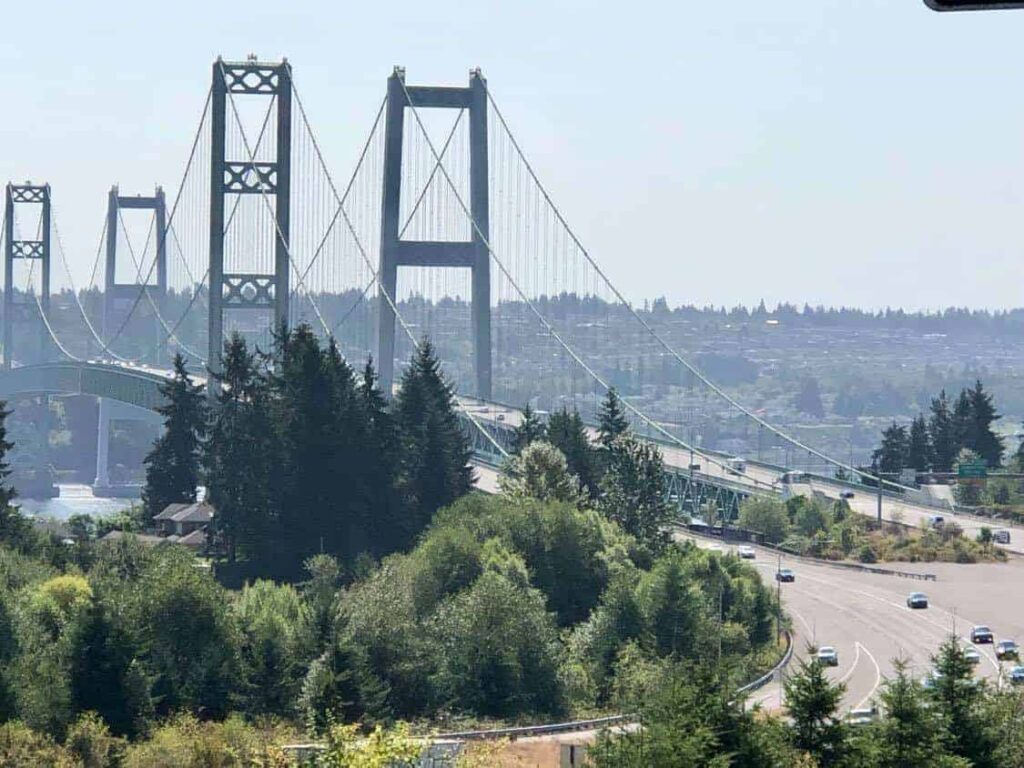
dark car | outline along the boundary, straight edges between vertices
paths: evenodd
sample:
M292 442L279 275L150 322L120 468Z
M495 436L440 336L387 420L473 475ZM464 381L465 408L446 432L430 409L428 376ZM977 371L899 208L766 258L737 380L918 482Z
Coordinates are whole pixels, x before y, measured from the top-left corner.
M996 646L995 651L996 658L1000 660L1015 659L1019 659L1019 650L1017 644L1012 640L1000 641Z
M994 641L994 637L990 628L984 625L977 625L972 628L970 635L970 642L976 644L992 644Z
M1002 529L996 531L993 536L994 543L1005 544L1011 544L1011 535L1009 530Z
M924 593L918 592L914 592L909 595L906 601L907 606L912 609L924 609L928 608L928 598Z
M1011 683L1017 685L1024 684L1024 666L1018 665L1011 669L1008 676Z
M782 582L795 582L795 573L791 569L785 568L777 571L776 576L777 581Z
M848 500L854 498L855 494L851 491L842 491L839 495L839 499Z

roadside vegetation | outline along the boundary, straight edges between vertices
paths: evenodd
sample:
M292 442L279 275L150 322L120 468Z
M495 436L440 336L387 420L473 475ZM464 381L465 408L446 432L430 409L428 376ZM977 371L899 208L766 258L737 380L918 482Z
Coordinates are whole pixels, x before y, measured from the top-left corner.
M91 520L75 520L76 537L65 540L23 518L9 494L0 514L0 766L286 766L297 758L283 746L313 739L326 747L315 759L322 766L388 765L407 760L423 749L410 735L480 722L535 722L633 707L638 682L667 660L711 668L733 689L778 660L777 605L755 570L741 561L668 540L662 457L632 435L614 390L603 406L599 443L588 442L577 413L558 413L547 425L528 417L495 497L469 492L468 444L457 420L452 394L427 343L410 364L393 403L380 397L371 368L356 378L334 350L302 329L281 337L273 367L235 339L228 344L225 377L231 384L210 413L179 359L163 412L167 429L150 454L143 521L127 515L122 521L130 532L164 504L194 500L196 482L205 482L218 511L209 535L213 564L174 544L148 545L130 534L98 542ZM377 450L394 452L386 471L369 462ZM349 463L355 461L379 474L357 476Z
M765 542L791 553L831 560L849 560L865 563L898 561L907 562L946 562L969 563L1001 561L1007 559L1005 553L993 544L991 532L984 528L976 540L966 536L952 520L933 527L912 528L898 523L882 523L853 511L845 501L827 502L804 496L796 496L784 502L773 498L751 498L742 504L737 524L742 528L759 534Z

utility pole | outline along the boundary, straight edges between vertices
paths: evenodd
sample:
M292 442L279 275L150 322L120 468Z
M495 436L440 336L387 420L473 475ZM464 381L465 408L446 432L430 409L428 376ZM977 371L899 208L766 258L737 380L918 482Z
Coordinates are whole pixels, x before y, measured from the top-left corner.
M880 471L877 478L878 483L877 502L877 519L879 524L881 524L883 519L882 515L883 493L883 480Z
M777 589L777 616L776 614L777 644L781 637L781 617L782 613L781 604L781 580L780 576L781 572L781 552L777 554L778 560L776 577Z

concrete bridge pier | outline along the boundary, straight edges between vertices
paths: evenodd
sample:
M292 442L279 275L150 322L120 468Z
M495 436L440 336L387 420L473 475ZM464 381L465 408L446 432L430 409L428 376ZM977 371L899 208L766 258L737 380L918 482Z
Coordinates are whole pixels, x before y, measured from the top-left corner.
M110 421L110 403L108 399L100 397L98 401L98 424L97 447L96 474L94 485L94 489L108 489L110 485L108 461L109 453Z

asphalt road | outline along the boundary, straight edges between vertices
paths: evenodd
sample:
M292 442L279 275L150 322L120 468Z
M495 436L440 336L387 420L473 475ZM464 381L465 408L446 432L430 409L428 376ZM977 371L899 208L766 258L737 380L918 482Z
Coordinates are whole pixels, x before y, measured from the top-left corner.
M867 707L877 695L883 679L894 672L893 661L898 658L906 660L915 677L922 678L932 669L931 657L944 639L954 632L966 643L973 624L988 624L999 639L1024 639L1024 561L1015 559L1005 564L962 565L945 563L917 564L891 564L887 567L938 576L934 582L841 569L808 560L782 556L780 566L793 569L797 581L781 585L783 605L793 624L797 657L806 656L808 643L836 647L840 664L828 671L831 678L846 684L845 709ZM1008 671L1012 663L997 662L992 645L977 645L982 657L975 674L998 683L1001 671ZM751 562L774 588L774 574L780 562L776 553L756 547L757 558ZM774 682L753 695L752 700L772 709L781 707L781 682ZM929 609L911 611L904 602L911 591L925 592L929 599ZM714 546L710 541L700 540L700 547ZM732 545L720 545L724 551L732 551Z

